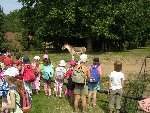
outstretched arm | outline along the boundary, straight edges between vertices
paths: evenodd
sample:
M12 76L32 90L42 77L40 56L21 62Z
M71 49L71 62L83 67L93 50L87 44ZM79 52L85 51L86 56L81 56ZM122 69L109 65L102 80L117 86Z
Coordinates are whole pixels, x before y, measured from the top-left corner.
M3 106L1 109L2 113L5 109L15 109L16 107L16 100L14 91L10 91L10 97L11 103L6 106Z

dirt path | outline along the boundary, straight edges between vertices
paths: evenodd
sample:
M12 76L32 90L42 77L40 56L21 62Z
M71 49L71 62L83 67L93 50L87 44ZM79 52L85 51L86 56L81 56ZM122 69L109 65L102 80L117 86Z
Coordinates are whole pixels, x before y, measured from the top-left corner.
M103 73L103 77L104 76L110 75L109 74L114 68L114 62L117 60L121 61L123 65L122 67L122 71L125 75L127 77L129 75L134 75L139 74L140 71L142 67L142 63L143 65L144 59L146 57L137 58L139 57L132 57L134 58L130 57L124 57L118 56L114 56L109 59L102 58L101 60L101 64ZM145 70L149 72L147 73L150 73L150 58L148 59L146 59L146 63L147 63Z

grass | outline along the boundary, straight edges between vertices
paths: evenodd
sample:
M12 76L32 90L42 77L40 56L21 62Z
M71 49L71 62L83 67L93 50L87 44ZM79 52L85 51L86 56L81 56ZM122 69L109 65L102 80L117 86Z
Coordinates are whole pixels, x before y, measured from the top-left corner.
M73 104L70 105L66 99L64 98L60 99L53 96L51 97L44 96L43 85L43 83L41 83L41 90L39 95L33 95L33 106L30 112L28 113L72 113L73 111ZM106 60L111 61L112 58L117 57L132 57L130 58L139 57L144 57L150 55L150 47L147 47L143 48L130 50L123 52L115 52L97 53L92 53L88 54L88 63L87 65L91 64L92 62L93 57L98 57L102 60ZM98 93L97 96L97 105L96 107L92 109L88 109L88 113L107 113L108 111L108 97L107 95ZM66 53L49 53L49 57L51 58L52 64L56 67L60 60L63 59L68 62L71 58L71 56L68 52ZM33 59L35 55L39 55L42 59L42 55L44 55L39 53L40 52L33 52L35 53L29 52L24 54L27 55L33 60ZM109 79L107 78L102 78L102 84L106 82ZM101 90L102 89L107 86L101 86ZM74 57L78 59L76 59L77 61L79 58L79 56ZM106 103L104 102L99 101L101 100L106 101ZM81 110L81 107L80 108Z

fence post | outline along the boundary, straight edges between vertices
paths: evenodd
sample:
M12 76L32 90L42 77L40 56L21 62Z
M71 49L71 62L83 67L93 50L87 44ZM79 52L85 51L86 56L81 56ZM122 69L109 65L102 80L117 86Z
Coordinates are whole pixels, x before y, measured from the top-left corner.
M127 98L124 98L124 101L123 106L120 111L120 113L129 113L126 111L127 103Z

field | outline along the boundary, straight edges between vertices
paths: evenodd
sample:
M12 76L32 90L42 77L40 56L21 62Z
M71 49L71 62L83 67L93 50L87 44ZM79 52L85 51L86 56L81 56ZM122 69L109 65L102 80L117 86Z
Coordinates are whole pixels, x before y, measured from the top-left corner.
M123 73L125 73L126 79L128 79L128 75L132 75L131 74L136 76L139 72L140 70L145 57L149 55L150 55L150 49L149 47L145 47L145 48L136 49L123 52L115 52L97 53L88 54L88 60L87 65L90 65L92 62L92 58L97 57L99 57L101 63L103 75L101 88L106 90L106 86L107 76L113 69L113 63L117 60L121 60L123 64ZM30 112L31 113L58 113L56 112L63 113L69 113L73 112L73 103L71 106L65 98L60 99L53 96L52 97L48 97L44 96L43 90L42 92L41 90L40 95L33 95L33 107ZM63 59L67 61L68 63L71 58L71 55L67 52L65 53L49 53L50 59L51 57L52 64L56 67L60 60ZM100 113L107 113L107 103L101 103L101 101L97 101L97 107L93 109L87 109L88 113L93 113L91 112ZM107 96L103 94L97 94L98 100L102 98L106 98L107 101L108 96ZM34 53L29 57L32 58L37 54L36 53ZM79 59L79 56L75 56L76 59ZM42 56L42 54L39 55ZM148 65L147 65L148 67L150 66ZM42 86L41 89L43 88Z
M123 52L116 52L96 53L87 53L88 55L88 60L87 65L88 67L91 63L92 65L92 59L95 57L99 57L102 68L102 78L101 89L102 89L106 90L106 86L107 78L108 74L113 70L113 64L116 60L120 60L123 64L123 68L122 70L125 75L125 78L130 80L129 75L133 75L133 78L135 78L138 74L140 70L145 57L149 55L150 55L150 47L144 47L146 48L141 48L127 51ZM41 90L39 95L33 95L33 106L30 112L28 113L72 113L73 111L73 104L70 105L68 101L64 97L61 99L54 97L54 95L51 97L44 96L43 89L43 84L41 79ZM103 94L98 93L97 98L98 98L97 105L95 108L91 109L87 109L87 113L106 113L108 112L107 107L108 109L108 105L107 103L103 103L100 101L103 97L107 102L108 100L108 96ZM56 67L60 60L63 59L67 62L71 59L71 55L67 52L63 53L49 53L49 57L51 58L52 64ZM35 52L31 52L29 53L25 53L27 56L28 54L32 61L34 56L35 55L39 55L42 59L42 54ZM150 61L148 58L147 63L147 70L150 69L149 65L148 64ZM76 60L80 59L79 58L79 56L75 56ZM80 110L79 113L81 111L81 107L80 106Z

